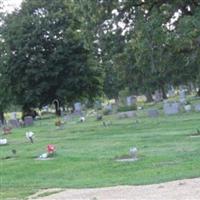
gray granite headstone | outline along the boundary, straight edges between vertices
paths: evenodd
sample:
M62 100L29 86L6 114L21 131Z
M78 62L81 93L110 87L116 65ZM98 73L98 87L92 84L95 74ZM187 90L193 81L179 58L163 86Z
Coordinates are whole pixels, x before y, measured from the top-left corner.
M156 90L154 96L155 103L156 102L158 102L162 100L162 95L160 91L158 90Z
M71 120L71 116L69 115L64 115L63 117L64 121L68 121Z
M27 116L24 118L24 122L25 126L28 126L33 125L33 120L32 116Z
M76 102L74 105L74 111L77 113L81 113L82 107L81 108L81 103L80 102Z
M200 104L196 104L194 107L195 111L200 112Z
M170 86L170 90L169 88L167 95L169 96L167 97L171 97L175 95L175 90L173 86Z
M180 108L180 104L175 102L176 103L173 103L165 102L163 108L164 108L164 112L166 115L170 115L177 114L178 113Z
M133 96L128 96L126 99L127 106L130 106L136 103L136 98Z
M106 110L112 111L112 104L107 104L105 107Z
M16 119L11 119L10 121L9 119L9 123L13 128L17 128L20 127L20 124L18 120Z
M180 103L185 103L186 102L185 91L186 90L180 90L179 93L179 99Z
M159 116L159 114L158 110L154 109L150 109L149 111L148 109L148 116L151 117L155 117Z
M128 118L136 117L136 115L137 117L136 112L132 111L129 111L125 112L121 112L117 114L119 119Z

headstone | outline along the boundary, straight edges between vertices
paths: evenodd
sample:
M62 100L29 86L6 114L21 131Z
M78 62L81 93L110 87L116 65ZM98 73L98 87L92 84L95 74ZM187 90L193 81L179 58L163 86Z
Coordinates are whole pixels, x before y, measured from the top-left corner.
M137 149L136 147L133 147L129 149L129 155L128 156L124 156L117 159L116 160L116 161L121 162L134 162L138 160L137 155L138 150Z
M192 106L188 104L189 105L185 105L184 108L184 109L186 112L190 112L192 110Z
M121 112L117 114L119 119L128 118L136 117L136 115L137 117L136 112L132 111L129 111L125 112Z
M10 121L9 119L9 123L13 128L17 128L20 127L20 124L18 120L16 119L11 119Z
M200 112L200 104L196 104L194 107L195 111Z
M158 90L156 90L154 96L154 101L156 102L160 102L162 99L162 95L160 91Z
M74 111L77 113L81 113L82 108L81 107L81 103L80 102L76 102L74 105Z
M179 93L179 99L180 103L185 103L186 101L185 94L185 90L180 90Z
M131 147L129 151L131 158L136 159L137 159L137 148L136 147L132 147L132 149Z
M133 96L128 96L126 99L127 106L130 106L136 103L136 98Z
M17 118L17 113L16 112L12 112L11 115L11 119L12 119L16 120Z
M40 159L46 159L48 157L48 153L44 153L40 155L39 158Z
M166 102L164 102L164 107L163 105L164 111L164 112L166 115L170 115L177 114L178 113L180 108L180 104L176 102L172 103Z
M42 108L42 109L47 112L49 111L49 109L48 105L47 105Z
M68 121L72 118L68 115L64 115L63 117L64 121Z
M61 117L64 117L65 115L65 113L62 109L60 115L61 113Z
M148 116L151 117L158 117L159 115L159 114L158 110L154 109L150 109L149 111L148 109Z
M25 125L24 121L21 119L20 118L19 123L20 127L24 127Z
M170 97L174 96L175 94L175 90L173 86L171 85L168 91L167 96Z
M106 110L112 111L112 104L107 104L105 107Z
M97 110L101 110L102 109L102 105L100 101L96 101L95 104L95 109Z
M167 94L169 98L170 97L174 96L174 90L168 90Z
M33 125L33 120L32 116L26 116L24 119L24 125L27 126Z
M7 143L7 139L0 139L0 145L6 145Z

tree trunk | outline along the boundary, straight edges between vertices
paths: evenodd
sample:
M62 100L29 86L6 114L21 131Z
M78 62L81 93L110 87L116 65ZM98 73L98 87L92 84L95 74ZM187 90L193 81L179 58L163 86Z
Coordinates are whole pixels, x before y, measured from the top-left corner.
M0 125L5 123L4 112L2 111L0 111L0 121L1 121Z
M193 83L191 81L188 85L189 94L193 94L194 90L195 92L195 87Z
M26 105L25 104L22 108L22 119L23 121L25 117L29 115L30 111L30 108Z
M58 116L61 116L61 111L59 106L59 102L58 101L54 101L55 108L56 112L54 113Z
M160 90L161 89L163 99L167 99L167 97L164 86L161 86Z
M197 92L197 96L199 96L200 98L200 87Z

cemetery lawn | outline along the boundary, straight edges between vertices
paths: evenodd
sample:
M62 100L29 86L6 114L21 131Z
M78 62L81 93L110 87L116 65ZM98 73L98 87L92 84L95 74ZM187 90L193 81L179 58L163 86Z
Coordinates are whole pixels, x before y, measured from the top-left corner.
M0 199L23 199L41 189L50 188L78 188L101 187L121 185L134 185L158 183L180 179L200 177L200 137L191 137L190 134L195 133L200 127L200 113L186 113L173 116L161 116L158 118L148 118L141 110L137 119L124 119L120 120L114 115L104 117L104 120L108 120L112 121L112 125L104 128L101 121L96 121L94 117L88 117L84 123L77 123L77 119L72 119L64 125L64 129L58 130L54 125L57 118L44 119L36 121L34 126L26 128L13 129L13 133L6 136L1 135L0 138L7 138L10 144L0 147ZM137 147L138 151L138 161L130 163L126 163L116 162L115 159L128 154L130 147ZM51 160L43 161L34 159L45 152L47 144L55 144L57 151L56 156ZM32 144L27 141L25 137L25 131L32 130L35 134L35 142ZM16 157L12 156L12 148L17 151ZM10 160L4 158L11 156Z

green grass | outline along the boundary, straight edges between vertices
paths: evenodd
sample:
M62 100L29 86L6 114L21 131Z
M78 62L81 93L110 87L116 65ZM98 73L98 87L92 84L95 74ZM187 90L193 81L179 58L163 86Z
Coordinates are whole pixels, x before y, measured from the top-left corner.
M173 116L161 116L158 118L149 118L145 116L144 111L140 111L138 121L134 119L128 119L120 120L113 116L106 116L105 119L112 121L112 125L106 128L102 126L102 122L98 122L92 117L88 118L85 123L76 123L75 119L68 122L63 130L57 130L54 125L55 119L45 119L36 122L34 126L27 128L14 129L12 134L6 136L10 144L5 146L0 146L0 199L4 200L9 198L24 199L29 195L35 193L40 189L51 188L75 188L98 187L120 185L133 185L157 183L180 179L196 177L200 177L199 163L200 165L200 137L190 137L189 134L193 133L200 128L200 113L186 113ZM129 150L133 146L137 147L139 160L132 163L124 163L116 162L115 158L127 154ZM38 156L46 151L47 144L55 144L57 151L55 159L46 161L35 160L34 157ZM25 137L26 130L32 130L35 134L35 144L28 143ZM11 155L11 149L17 149L17 157L10 159L1 159ZM0 138L6 137L1 135Z

